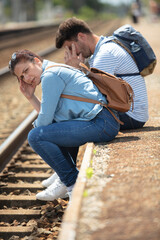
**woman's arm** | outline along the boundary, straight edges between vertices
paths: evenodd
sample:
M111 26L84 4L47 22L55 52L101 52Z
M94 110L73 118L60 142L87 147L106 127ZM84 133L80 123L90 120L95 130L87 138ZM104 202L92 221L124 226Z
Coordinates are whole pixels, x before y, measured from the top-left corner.
M29 101L37 112L39 113L40 112L41 102L34 94L33 96L30 100L29 98Z
M59 102L61 93L62 93L65 86L64 80L56 73L55 73L50 70L44 73L41 79L42 93L41 107L40 110L39 114L36 120L35 121L35 125L36 127L49 125L50 124L53 122L55 113Z

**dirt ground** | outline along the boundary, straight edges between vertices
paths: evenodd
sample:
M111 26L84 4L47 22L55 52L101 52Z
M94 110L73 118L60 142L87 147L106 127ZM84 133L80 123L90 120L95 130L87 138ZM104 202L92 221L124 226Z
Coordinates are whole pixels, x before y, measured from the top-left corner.
M117 138L107 145L100 144L95 146L95 155L93 159L92 167L94 172L93 177L87 181L86 190L88 195L83 200L81 218L79 222L78 233L76 240L153 240L160 240L160 50L160 22L152 22L148 20L141 19L140 23L135 26L146 38L153 48L157 56L158 62L154 73L146 78L146 82L147 86L149 103L149 120L141 130L125 131L117 136Z

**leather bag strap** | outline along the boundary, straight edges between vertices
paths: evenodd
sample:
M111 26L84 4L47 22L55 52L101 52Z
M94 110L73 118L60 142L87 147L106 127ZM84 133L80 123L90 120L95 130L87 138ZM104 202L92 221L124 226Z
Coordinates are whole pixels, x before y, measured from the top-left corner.
M112 111L108 108L107 104L101 102L96 100L85 98L80 97L71 95L61 94L61 97L64 98L68 98L68 99L80 101L85 102L91 103L98 104L106 108L107 108L107 109L115 119L116 121L122 125L124 125L124 123L118 119Z
M68 99L80 101L85 102L97 104L99 104L104 107L107 108L107 109L115 119L116 121L122 125L124 125L124 123L118 119L112 111L108 108L107 104L105 104L99 101L91 99L84 98L76 96L71 95L61 94L61 97L64 98L68 98ZM46 70L53 67L58 67L58 66L67 68L72 69L74 69L74 67L66 66L67 65L55 64L57 65L52 65L47 67L45 70ZM85 74L88 75L90 72L89 68L84 64L82 63L80 63L80 67L84 70L85 70Z
M48 70L49 68L56 67L64 67L70 69L74 69L79 70L76 68L68 65L56 64L54 65L52 65L45 68L45 70Z

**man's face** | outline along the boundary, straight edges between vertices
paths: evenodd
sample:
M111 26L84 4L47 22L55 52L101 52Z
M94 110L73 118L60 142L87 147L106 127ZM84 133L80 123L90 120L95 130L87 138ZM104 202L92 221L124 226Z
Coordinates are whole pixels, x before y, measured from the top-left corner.
M64 49L67 46L72 53L72 44L76 45L75 46L75 48L77 56L81 55L79 54L81 53L84 58L87 58L91 56L92 54L91 50L90 49L89 45L86 38L84 34L81 37L81 35L77 37L77 40L65 41L63 45Z

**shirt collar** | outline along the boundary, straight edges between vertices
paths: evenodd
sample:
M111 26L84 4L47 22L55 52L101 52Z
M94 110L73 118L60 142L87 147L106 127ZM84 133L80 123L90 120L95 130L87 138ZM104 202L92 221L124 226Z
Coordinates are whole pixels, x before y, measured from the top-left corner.
M44 72L48 64L48 60L45 60L44 58L42 65L42 71Z
M93 59L91 58L94 58L98 52L101 46L106 38L107 37L101 36L100 37L100 38L96 45L95 50L92 56L90 57L89 62Z

